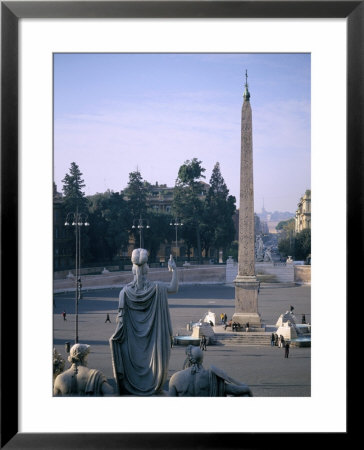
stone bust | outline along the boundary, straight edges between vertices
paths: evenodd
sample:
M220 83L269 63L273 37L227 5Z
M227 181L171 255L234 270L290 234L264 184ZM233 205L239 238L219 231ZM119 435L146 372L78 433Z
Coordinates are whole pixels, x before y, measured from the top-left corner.
M186 352L188 356L188 360L185 364L187 368L172 375L169 384L169 396L196 397L252 396L252 392L248 386L234 380L223 371L213 366L209 370L205 369L202 364L203 360L203 352L198 346L188 346Z
M53 392L55 396L108 396L113 395L114 391L111 385L107 381L106 377L99 371L95 369L91 369L87 368L87 360L90 350L90 346L86 344L75 344L70 350L70 355L68 359L72 367L65 371L56 377L54 384L54 388Z

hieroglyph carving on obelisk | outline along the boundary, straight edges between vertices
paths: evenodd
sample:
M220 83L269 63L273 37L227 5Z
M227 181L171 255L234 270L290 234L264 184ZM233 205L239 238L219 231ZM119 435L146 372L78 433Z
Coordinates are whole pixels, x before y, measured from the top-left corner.
M250 102L250 94L248 89L247 76L247 71L242 111L241 130L241 157L240 190L239 225L238 275L235 281L235 312L233 316L233 321L243 324L249 323L250 328L261 327L261 320L258 311L258 288L259 284L255 275L255 246L254 223L254 195L253 172L253 154L252 131L252 112Z

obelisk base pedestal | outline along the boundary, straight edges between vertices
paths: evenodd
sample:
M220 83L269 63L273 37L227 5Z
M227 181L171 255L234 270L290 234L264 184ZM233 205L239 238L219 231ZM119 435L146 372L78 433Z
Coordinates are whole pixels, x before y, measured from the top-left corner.
M258 292L259 282L257 281L255 276L240 276L238 275L234 282L235 284L235 312L231 320L245 327L248 322L251 330L261 331L262 329L261 317L258 311Z

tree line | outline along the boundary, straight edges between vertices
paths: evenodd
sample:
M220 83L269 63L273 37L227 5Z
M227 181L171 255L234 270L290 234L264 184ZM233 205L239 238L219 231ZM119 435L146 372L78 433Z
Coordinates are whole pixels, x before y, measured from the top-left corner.
M170 225L175 223L176 218L184 224L178 230L178 238L184 240L184 253L183 258L189 260L193 256L198 261L202 262L202 255L218 259L218 252L222 250L225 258L229 255L225 254L234 242L235 231L233 216L236 210L236 198L230 194L222 175L219 162L214 165L207 191L201 192L206 185L202 181L205 177L205 169L196 157L184 162L179 168L173 191L173 198L170 212L155 211L148 206L153 186L143 179L139 169L130 173L127 186L119 192L108 191L86 197L84 190L86 185L81 170L76 163L72 162L69 171L62 180L62 206L65 217L76 212L87 217L90 226L82 230L82 259L84 263L110 262L119 260L122 254L127 252L131 236L134 236L135 248L140 246L139 219L143 219L142 245L149 251L151 263L156 261L158 251L163 244L170 247L175 238L175 227ZM65 231L69 241L73 240L72 227ZM74 251L70 245L70 252Z
M310 263L311 253L311 229L305 229L300 232L296 233L295 230L295 219L293 218L288 220L279 222L276 228L280 233L280 238L278 244L278 250L282 256L291 256L295 260L302 260Z

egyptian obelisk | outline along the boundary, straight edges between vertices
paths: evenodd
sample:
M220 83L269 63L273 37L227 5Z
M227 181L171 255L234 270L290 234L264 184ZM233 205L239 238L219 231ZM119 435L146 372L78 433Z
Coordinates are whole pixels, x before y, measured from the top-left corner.
M244 325L248 322L250 328L261 328L261 319L258 310L258 288L259 284L255 275L255 246L254 223L254 196L253 173L252 118L252 112L250 102L250 94L248 89L247 74L246 70L246 77L245 90L243 95L244 99L242 108L241 131L241 157L240 180L239 234L238 265L238 272L235 282L235 311L232 320L240 324Z

